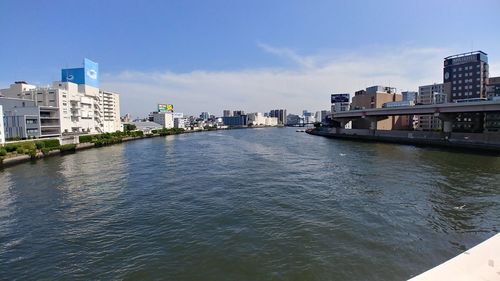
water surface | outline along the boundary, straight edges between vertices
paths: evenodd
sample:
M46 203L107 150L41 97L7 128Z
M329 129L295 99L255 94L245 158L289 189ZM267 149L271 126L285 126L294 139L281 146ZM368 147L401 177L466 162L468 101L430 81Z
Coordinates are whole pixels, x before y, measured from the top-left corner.
M328 139L296 132L289 128L220 131L147 139L50 158L9 168L0 172L0 280L86 280L90 279L123 280L404 280L452 257L497 233L500 225L500 158L400 145L356 142Z

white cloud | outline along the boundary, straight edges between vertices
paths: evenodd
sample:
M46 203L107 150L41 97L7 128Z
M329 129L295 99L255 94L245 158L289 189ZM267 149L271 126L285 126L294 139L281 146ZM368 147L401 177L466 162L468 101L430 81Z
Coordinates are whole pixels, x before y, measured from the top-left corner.
M174 103L176 111L198 115L201 111L208 111L219 116L223 109L242 109L248 112L260 111L264 112L274 108L286 108L290 112L299 112L304 109L319 110L329 108L329 95L334 92L353 92L371 85L389 85L402 90L416 90L418 86L442 81L442 59L453 51L437 48L420 48L408 46L390 49L376 48L348 52L302 56L288 48L277 48L259 42L258 47L267 52L279 56L296 64L296 66L289 68L273 68L247 69L231 71L207 71L199 70L185 73L125 71L117 74L108 74L103 77L103 88L121 93L121 114L130 113L134 116L144 116L155 109L157 103Z

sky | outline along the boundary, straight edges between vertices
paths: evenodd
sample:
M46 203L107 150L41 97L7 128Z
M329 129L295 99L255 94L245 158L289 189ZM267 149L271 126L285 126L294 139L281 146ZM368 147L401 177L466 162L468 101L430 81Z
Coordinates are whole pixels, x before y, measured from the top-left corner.
M0 0L0 88L6 88L14 81L23 80L36 85L47 85L60 79L60 68L81 67L84 56L99 63L101 88L121 94L121 114L130 113L135 117L143 117L155 110L158 103L173 103L176 111L197 115L204 110L220 116L223 109L265 112L277 108L286 108L289 112L316 111L330 108L330 93L349 93L374 85L388 85L401 90L417 90L418 86L442 82L443 57L474 50L481 50L489 54L490 76L500 76L500 0L432 0L409 1L391 0L312 1L278 0L198 0L159 1L95 0L78 1L42 0Z

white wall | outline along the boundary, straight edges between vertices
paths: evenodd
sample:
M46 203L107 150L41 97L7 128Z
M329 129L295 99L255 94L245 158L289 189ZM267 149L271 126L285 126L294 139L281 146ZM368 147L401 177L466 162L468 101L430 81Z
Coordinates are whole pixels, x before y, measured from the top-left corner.
M165 128L169 129L174 128L174 124L173 113L169 112L162 112L160 113L154 113L153 116L153 122L160 124Z
M5 131L4 127L3 112L3 108L1 104L0 107L0 144L4 144L5 142Z

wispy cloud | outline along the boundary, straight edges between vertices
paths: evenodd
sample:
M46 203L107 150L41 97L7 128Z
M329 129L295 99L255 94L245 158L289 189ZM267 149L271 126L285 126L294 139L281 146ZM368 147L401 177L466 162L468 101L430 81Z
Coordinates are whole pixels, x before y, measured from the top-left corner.
M282 48L274 47L264 43L258 41L257 45L259 48L266 52L292 61L300 66L307 68L313 68L316 66L315 59L311 56L301 56L297 54L294 50L287 48Z
M247 111L267 111L273 108L286 108L292 112L298 112L303 109L316 110L329 109L329 94L335 92L352 92L375 84L390 85L402 90L416 90L419 85L440 82L442 78L442 59L454 51L438 48L420 48L408 46L393 48L380 48L338 53L331 55L319 54L302 56L288 48L276 48L263 43L258 43L258 47L265 51L293 62L295 66L288 68L278 67L274 68L246 69L231 71L208 71L200 70L184 73L177 73L169 71L159 72L141 72L130 70L115 74L108 74L103 77L103 87L121 93L122 114L129 112L136 116L144 116L155 108L156 104L165 102L173 103L178 111L198 114L202 111L210 111L219 116L223 109L243 109Z

